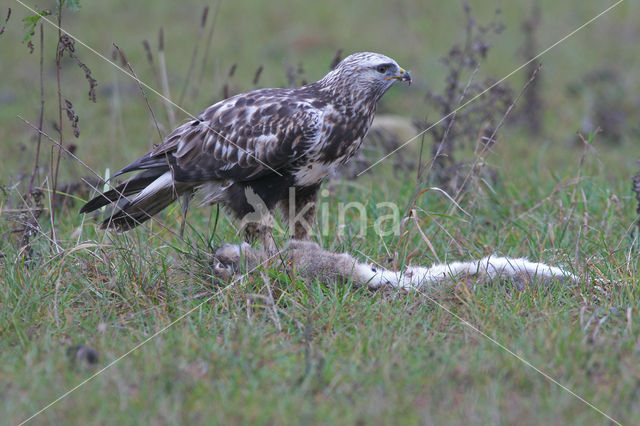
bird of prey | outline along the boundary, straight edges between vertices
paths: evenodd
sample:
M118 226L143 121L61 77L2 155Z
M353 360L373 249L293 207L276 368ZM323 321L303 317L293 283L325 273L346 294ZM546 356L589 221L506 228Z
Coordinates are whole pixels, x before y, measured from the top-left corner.
M256 212L256 199L262 207L259 215L270 216L278 204L286 217L291 211L305 212L290 231L296 239L307 239L309 229L300 222L313 223L317 193L324 178L336 167L346 162L359 148L372 122L379 99L397 81L411 82L410 74L389 57L376 53L362 52L349 55L319 81L297 88L266 88L236 95L210 106L195 118L179 126L167 136L163 143L118 172L113 177L133 171L139 172L112 190L98 195L83 206L79 213L90 212L114 202L115 207L100 227L126 231L147 220L183 195L187 199L194 193L200 193L204 204L222 204L240 220ZM270 220L257 220L245 225L245 233L248 240L261 238L265 251L275 251ZM295 197L294 206L289 206L291 187Z

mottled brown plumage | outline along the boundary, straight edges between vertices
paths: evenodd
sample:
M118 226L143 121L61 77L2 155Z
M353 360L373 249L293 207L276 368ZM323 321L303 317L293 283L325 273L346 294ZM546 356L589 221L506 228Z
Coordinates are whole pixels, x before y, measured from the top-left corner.
M124 231L135 227L163 209L180 196L200 192L204 204L224 203L240 220L255 212L255 204L249 201L251 195L257 195L264 205L266 212L271 213L277 204L288 200L290 187L306 204L314 202L321 182L333 168L345 162L357 151L372 122L378 100L396 80L410 81L410 76L392 59L380 54L364 52L347 57L322 79L314 83L295 89L262 89L240 94L212 105L195 118L176 128L162 144L118 172L115 176L134 171L141 171L113 190L99 195L82 207L81 213L89 212L116 201L117 207L102 224L102 228L114 228ZM254 220L254 226L247 227L253 236L270 234L270 221ZM307 231L296 231L297 238L305 238ZM267 246L272 247L272 241L263 240Z

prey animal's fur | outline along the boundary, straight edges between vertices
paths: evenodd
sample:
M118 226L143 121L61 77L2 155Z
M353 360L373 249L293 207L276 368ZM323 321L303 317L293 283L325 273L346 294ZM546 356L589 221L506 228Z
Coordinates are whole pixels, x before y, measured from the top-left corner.
M455 262L430 266L409 266L401 271L394 271L360 262L347 253L336 253L323 249L317 244L309 241L291 240L284 249L281 255L274 258L275 262L309 280L318 280L326 283L339 282L351 282L357 286L365 286L371 289L396 288L407 290L425 290L432 289L447 283L462 282L469 288L480 285L501 281L512 283L519 291L532 284L568 283L577 282L578 277L570 272L560 268L519 258L492 256L466 262ZM224 282L229 282L244 272L253 270L268 259L267 253L263 250L252 248L247 242L239 245L225 244L215 251L213 266L215 277Z

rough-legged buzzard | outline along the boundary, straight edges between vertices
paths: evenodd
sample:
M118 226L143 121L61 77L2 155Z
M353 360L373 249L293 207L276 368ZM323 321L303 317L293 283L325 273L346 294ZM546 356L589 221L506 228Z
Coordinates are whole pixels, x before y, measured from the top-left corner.
M391 58L377 53L362 52L349 55L321 80L299 88L283 89L261 89L237 95L212 105L195 118L176 128L162 144L118 172L114 176L133 171L141 171L112 190L99 195L83 206L79 212L86 213L115 202L116 206L101 226L124 231L135 227L166 207L182 195L201 194L205 204L221 203L241 219L256 210L250 196L260 197L269 214L280 202L286 216L289 212L289 187L295 190L295 211L305 210L304 221L313 224L317 194L321 182L333 168L347 161L359 148L372 122L378 101L395 81L411 81L410 75ZM261 237L265 250L275 249L268 220L246 225L247 237ZM309 230L297 222L291 233L298 239L305 239Z

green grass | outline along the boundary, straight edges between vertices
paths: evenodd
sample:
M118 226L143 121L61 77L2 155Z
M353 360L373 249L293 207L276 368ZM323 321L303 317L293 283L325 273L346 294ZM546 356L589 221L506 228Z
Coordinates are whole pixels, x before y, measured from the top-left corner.
M459 203L469 217L434 190L423 194L416 207L416 222L409 221L400 236L378 237L373 231L377 202L394 201L403 209L415 191L414 175L384 164L356 181L328 183L330 234L316 238L327 248L385 264L419 250L412 263L429 264L436 261L416 227L427 235L441 260L464 260L492 253L527 257L569 269L581 277L580 285L513 292L501 285L482 287L471 295L450 291L425 294L370 290L302 281L272 269L226 287L215 286L207 261L213 243L241 240L224 215L213 237L210 209L191 209L184 242L175 233L181 225L177 206L158 216L169 231L156 224L122 235L98 231L93 218L77 215L78 204L65 206L55 215L59 250L49 245L50 224L46 213L41 220L42 229L32 240L33 256L29 261L22 255L11 209L18 209L23 186L12 186L33 166L33 134L15 117L17 113L35 122L39 105L38 58L20 44L22 10L17 2L7 32L1 36L3 83L0 90L17 99L0 107L0 137L7 153L0 167L0 182L8 189L0 200L3 214L0 226L0 372L0 418L9 423L19 423L153 335L159 334L35 418L37 424L244 423L273 424L463 424L604 424L606 418L469 327L473 325L620 422L632 425L640 415L639 267L635 204L630 187L640 149L631 132L616 146L596 136L593 150L585 154L572 141L585 113L583 100L568 97L565 86L590 70L611 66L620 71L623 94L634 94L640 80L631 70L637 61L634 23L638 21L638 5L628 2L553 51L543 60L545 137L532 137L515 122L501 130L499 142L484 159L499 172L499 182L475 182ZM459 4L428 5L377 1L365 6L334 1L300 4L222 2L211 62L212 75L184 107L196 113L220 95L226 72L233 62L240 63L234 83L247 90L256 67L265 64L262 86L285 85L284 64L303 61L309 80L322 76L336 48L386 51L413 72L415 86L393 89L384 100L382 110L420 119L424 113L424 88L443 84L439 59L464 32ZM86 101L86 84L73 64L64 65L63 88L81 116L77 155L99 172L116 169L147 150L157 137L137 87L84 49L77 50L101 84L97 105ZM172 92L177 96L187 70L201 5L161 1L145 9L122 2L85 2L80 12L64 16L73 33L108 56L112 40L124 49L140 77L152 81L140 40L153 40L160 25L165 29ZM502 77L519 65L520 24L529 6L501 3L507 33L493 38L494 46L480 74ZM544 1L540 48L547 46L608 6L596 1L562 5ZM338 204L355 200L365 203L369 220L367 234L358 236L358 216L351 214L344 230L336 226ZM45 75L47 85L46 130L55 136L55 72L50 55ZM66 351L79 343L101 352L97 366L71 361ZM90 173L69 158L63 160L63 179L72 181ZM486 22L498 3L473 4L474 15ZM161 103L151 96L151 103L166 126ZM112 107L114 87L120 86L120 108ZM519 74L511 83L516 88L526 77ZM47 50L55 49L49 27ZM417 142L408 147L408 157L417 151ZM275 306L265 303L271 290Z

